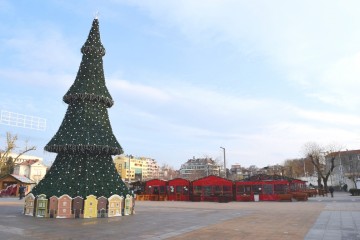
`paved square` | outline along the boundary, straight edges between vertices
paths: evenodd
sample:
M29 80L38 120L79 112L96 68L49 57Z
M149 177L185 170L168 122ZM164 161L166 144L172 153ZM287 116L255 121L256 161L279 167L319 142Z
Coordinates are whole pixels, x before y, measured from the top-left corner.
M160 202L142 201L136 202L136 214L132 216L126 216L114 218L92 219L50 219L36 218L22 215L23 200L19 200L12 198L0 198L0 240L5 239L119 239L131 240L140 239L271 239L327 239L360 239L360 197L352 197L345 193L335 193L335 198L325 197L310 198L308 202L237 202L223 203L201 202Z

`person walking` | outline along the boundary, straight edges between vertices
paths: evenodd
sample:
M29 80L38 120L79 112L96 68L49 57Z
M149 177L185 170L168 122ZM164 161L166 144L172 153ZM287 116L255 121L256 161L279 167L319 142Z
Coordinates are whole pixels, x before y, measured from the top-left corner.
M19 200L20 200L24 197L25 193L25 187L22 185L20 185L19 190Z
M330 192L332 199L333 197L333 195L334 189L331 185L329 188L329 192Z

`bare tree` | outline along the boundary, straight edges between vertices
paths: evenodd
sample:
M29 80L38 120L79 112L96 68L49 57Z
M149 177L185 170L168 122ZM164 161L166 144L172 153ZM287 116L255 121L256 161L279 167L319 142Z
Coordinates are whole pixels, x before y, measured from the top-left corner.
M290 177L297 178L305 176L307 176L307 174L312 174L313 172L313 166L309 158L301 158L299 159L289 159L284 162L282 170L282 175L288 176Z
M285 176L294 178L297 177L297 169L296 160L292 159L287 159L289 160L285 160L282 170L282 175Z
M247 170L249 172L249 176L252 176L258 174L259 170L259 168L255 165L250 165Z
M340 151L341 148L334 146L336 145L331 145L325 148L314 142L310 142L305 144L303 149L304 153L304 154L311 162L314 166L316 170L318 178L318 184L319 188L322 184L320 183L323 182L325 190L326 188L327 190L327 182L331 174L335 167L335 163L336 153ZM328 168L326 163L325 154L330 157Z
M179 177L179 172L177 171L171 166L167 164L163 164L160 169L164 174L163 179L165 180L169 180Z
M205 171L201 170L194 170L196 171L192 171L188 176L188 180L193 181L206 176L205 173Z
M25 147L19 150L20 151L17 150L18 146L17 147L18 136L13 134L7 131L6 135L6 139L4 147L0 149L0 176L2 176L11 173L11 169L13 169L13 166L15 162L19 159L19 157L30 151L36 150L36 146L28 146L28 141L25 141ZM16 153L16 157L14 158L10 157L11 152L12 153Z
M218 157L213 160L215 164L215 165L219 166L219 171L218 176L223 177L225 177L225 170L228 173L227 176L231 175L229 173L230 171L229 170L224 168L224 162L223 158ZM206 156L206 158L211 159L213 158ZM223 171L220 170L222 169Z

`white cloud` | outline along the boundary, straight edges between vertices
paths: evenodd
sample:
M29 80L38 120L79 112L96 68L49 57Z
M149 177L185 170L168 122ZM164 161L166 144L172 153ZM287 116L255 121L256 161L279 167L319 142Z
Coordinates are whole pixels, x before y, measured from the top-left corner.
M133 84L128 81L118 79L111 77L107 79L107 84L111 90L115 91L119 91L122 93L136 97L136 98L145 99L144 101L147 101L148 99L152 100L163 101L169 101L170 99L170 95L165 92L157 88L151 86L147 86L142 84Z
M190 40L200 46L224 42L237 47L238 51L247 54L254 52L266 57L273 66L283 77L297 84L303 89L307 96L315 98L325 103L343 107L353 106L358 109L358 104L353 105L360 100L354 92L359 86L359 81L354 81L360 78L358 55L348 58L358 51L360 39L360 31L352 24L357 21L357 12L360 2L354 0L344 4L334 1L303 1L299 2L265 1L210 0L205 3L201 1L153 1L149 2L139 1L135 4L158 22L161 27L178 28L180 32ZM134 4L132 0L129 4Z
M57 30L54 26L46 26L46 25L40 28L32 28L19 30L11 36L6 37L3 41L4 46L3 47L11 51L11 62L13 66L34 70L46 70L51 72L55 72L69 70L74 70L79 64L81 60L81 54L79 50L77 55L68 40L64 37L61 32Z
M314 120L323 124L333 124L344 127L344 126L348 128L354 128L354 126L360 127L360 116L355 115L343 114L331 112L325 112L311 111L302 109L298 109L294 111L300 118L308 120Z
M50 87L65 90L70 87L75 78L75 76L71 74L59 73L53 73L45 71L24 71L23 69L19 70L15 69L0 69L0 78L5 82L12 83L23 84L29 87L29 89L32 87L38 87L46 88Z
M224 93L215 92L200 88L184 85L180 87L176 86L172 88L153 90L163 92L170 96L171 103L163 105L155 110L148 108L148 105L155 105L158 99L151 98L144 98L140 104L127 102L129 104L133 104L137 115L141 117L142 132L144 138L147 134L161 138L166 139L170 142L183 146L188 139L190 145L185 148L195 155L208 151L210 155L217 157L218 144L228 147L229 160L236 161L245 166L253 164L262 166L266 163L280 163L289 158L301 157L301 146L310 141L315 141L325 145L334 142L346 143L347 147L355 147L359 139L358 131L360 123L358 115L341 114L322 111L318 112L294 106L289 103L268 99L250 99L237 96L229 96ZM168 108L175 108L177 113L176 118L183 116L180 121L170 117L171 112ZM147 86L140 86L136 86L147 89ZM148 141L152 140L151 136ZM124 85L132 85L128 83Z
M131 30L123 43L147 44L143 36L161 36L162 41L169 39L167 35L175 32L178 42L167 45L170 50L179 46L189 49L199 49L197 62L203 71L211 59L203 59L200 53L218 49L217 57L230 58L216 46L230 46L232 55L242 55L233 61L244 60L242 56L255 56L249 67L269 70L269 79L274 82L278 93L289 91L284 97L271 93L271 82L256 77L266 74L243 75L234 67L234 72L226 72L222 77L220 65L216 76L210 66L204 75L221 77L205 82L201 79L186 79L201 76L197 69L189 68L187 73L172 72L177 66L168 68L165 62L163 68L153 68L151 77L145 80L133 78L147 75L148 68L154 67L147 59L140 62L130 61L134 66L123 65L124 72L128 66L134 74L123 78L119 73L105 67L107 87L117 103L112 113L116 120L112 123L115 129L126 129L128 135L122 135L141 151L149 151L155 159L160 145L172 146L172 152L162 153L166 158L177 158L179 162L198 153L221 154L218 146L226 146L228 159L246 165L255 164L261 166L298 156L301 146L308 141L317 141L325 144L335 141L344 143L348 147L357 146L360 117L357 113L360 101L357 91L360 83L360 55L359 51L360 33L356 25L358 14L357 2L339 3L332 1L252 1L222 0L188 1L119 1L141 9L140 13L130 7L131 17L112 7L103 7L117 14L104 15L109 23L127 19L135 20L140 29L135 35ZM84 40L83 36L78 40L69 39L55 26L50 26L41 18L42 27L16 30L3 34L0 51L8 56L7 64L0 69L0 79L29 87L55 87L64 94L76 77L77 67L81 60L80 48ZM231 94L224 89L216 89L216 84L229 78L239 79L235 74L247 77L241 85L233 81L234 88ZM304 95L324 103L325 111L314 101L309 105L301 99ZM341 111L345 108L357 110L352 114L335 112L327 104L335 105ZM281 85L287 79L298 92ZM248 96L234 93L242 87L241 93L252 92ZM284 98L294 92L301 96L292 96L287 102ZM155 78L166 74L166 80ZM119 44L119 39L114 37L114 45ZM123 34L129 32L122 24ZM158 60L156 56L151 55L150 59ZM182 54L179 60L187 60ZM51 112L54 108L49 107L47 112ZM28 106L38 107L30 102ZM65 4L67 10L72 6ZM155 21L148 21L149 16ZM258 86L265 83L264 88ZM69 21L75 20L69 16ZM148 38L154 41L158 38ZM79 15L84 15L76 10ZM292 100L296 101L295 107Z
M319 89L315 93L311 94L316 97L322 101L345 108L354 110L360 108L360 96L358 90L360 87L360 67L360 52L357 52L352 55L341 58L334 62L330 68L324 71L319 81Z
M359 135L355 132L350 130L344 130L340 128L335 128L327 126L319 127L309 124L281 121L276 124L270 125L261 133L254 133L244 136L242 140L228 144L231 159L237 159L242 165L247 166L254 164L258 166L264 166L264 164L273 164L277 163L281 164L284 160L292 158L299 158L304 157L301 149L304 144L308 142L313 141L325 146L330 143L346 143L346 148L358 148L356 143L360 140Z

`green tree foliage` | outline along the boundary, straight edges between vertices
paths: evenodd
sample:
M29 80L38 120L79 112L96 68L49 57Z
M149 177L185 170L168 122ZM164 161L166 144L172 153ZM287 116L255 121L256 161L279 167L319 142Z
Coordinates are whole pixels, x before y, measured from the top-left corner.
M80 196L85 197L91 194L108 197L114 194L125 195L130 193L115 168L111 155L116 155L124 152L113 134L108 115L108 110L114 103L106 87L104 74L102 57L106 54L100 39L99 22L95 18L86 42L81 49L83 56L76 78L73 84L64 96L63 101L68 104L68 108L59 130L45 147L47 151L58 153L58 154L51 168L45 177L32 191L34 195L45 194L48 196L60 196L67 193L70 197Z

